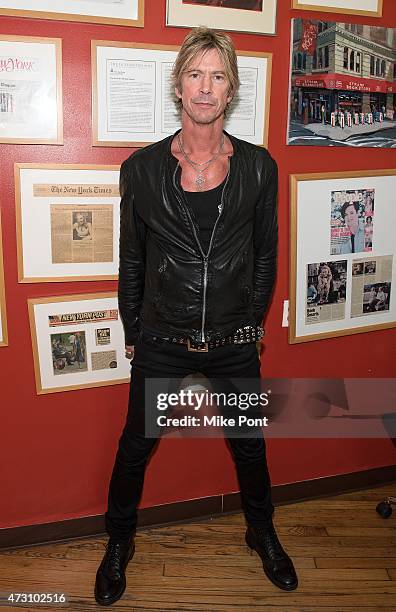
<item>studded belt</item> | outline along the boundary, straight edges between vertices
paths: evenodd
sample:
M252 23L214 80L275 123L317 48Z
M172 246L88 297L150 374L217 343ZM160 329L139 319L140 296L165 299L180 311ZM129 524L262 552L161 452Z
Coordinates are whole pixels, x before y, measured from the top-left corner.
M187 337L180 337L174 336L168 337L150 336L151 340L155 342L167 342L175 344L182 344L187 346L187 350L191 352L207 352L212 349L231 344L243 344L257 342L264 336L264 330L259 326L255 327L249 326L237 329L236 332L225 337L205 342L195 342Z

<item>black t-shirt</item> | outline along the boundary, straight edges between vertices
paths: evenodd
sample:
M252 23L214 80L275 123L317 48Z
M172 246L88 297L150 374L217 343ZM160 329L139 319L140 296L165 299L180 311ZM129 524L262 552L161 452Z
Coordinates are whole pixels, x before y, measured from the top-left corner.
M221 197L225 181L223 181L220 185L212 189L205 191L201 191L195 192L185 191L185 195L189 206L192 210L197 221L199 229L199 239L203 249L204 253L207 253L213 228L219 213L219 206L221 202Z

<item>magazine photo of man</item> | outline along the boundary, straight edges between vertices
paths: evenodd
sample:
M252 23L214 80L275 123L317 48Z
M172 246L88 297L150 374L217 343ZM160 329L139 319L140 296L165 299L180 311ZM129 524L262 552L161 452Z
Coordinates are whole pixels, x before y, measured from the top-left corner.
M350 232L350 236L343 243L341 247L341 253L344 254L362 252L365 248L365 240L364 223L359 214L360 206L358 202L345 202L341 209L341 214L346 226Z

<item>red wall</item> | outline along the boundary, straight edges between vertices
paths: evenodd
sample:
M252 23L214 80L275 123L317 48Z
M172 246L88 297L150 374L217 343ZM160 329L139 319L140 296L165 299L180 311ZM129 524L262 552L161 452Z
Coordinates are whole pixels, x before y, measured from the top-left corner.
M1 31L6 34L61 37L63 47L64 146L0 145L1 177L1 200L9 340L9 346L0 350L2 430L1 527L12 527L104 513L110 473L127 406L128 385L36 396L26 298L116 289L115 282L17 284L13 162L90 163L118 164L131 153L127 148L91 147L91 96L90 41L96 39L171 44L180 44L186 33L185 29L165 28L165 0L146 0L146 25L144 29L1 17ZM389 150L286 147L290 26L291 16L319 18L322 14L292 11L290 0L278 0L277 36L273 37L232 33L237 49L274 53L269 136L269 149L280 165L280 192L279 207L280 229L279 273L273 302L267 321L263 374L274 377L395 377L395 329L289 346L287 339L287 329L281 327L283 300L288 298L289 230L289 173L388 168L395 166L395 151ZM143 504L147 506L235 491L237 487L232 461L223 440L164 440L152 460L147 473ZM285 440L268 440L268 460L274 485L385 466L395 464L395 450L390 440ZM383 19L359 19L367 23L396 27L396 8L393 0L384 0ZM352 19L338 16L339 21ZM338 18L327 14L327 20Z

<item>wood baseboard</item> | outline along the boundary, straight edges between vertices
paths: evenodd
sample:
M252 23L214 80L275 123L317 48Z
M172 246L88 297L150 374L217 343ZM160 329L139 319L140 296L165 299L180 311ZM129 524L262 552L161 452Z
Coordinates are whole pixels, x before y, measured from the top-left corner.
M352 473L320 478L312 480L276 486L272 487L272 498L274 505L278 505L325 497L354 490L365 489L396 482L396 465L393 465ZM0 550L9 549L76 539L85 537L105 535L104 516L100 515L42 524L0 529ZM158 525L173 524L196 519L241 511L241 502L239 492L161 505L140 510L139 517L139 528Z

